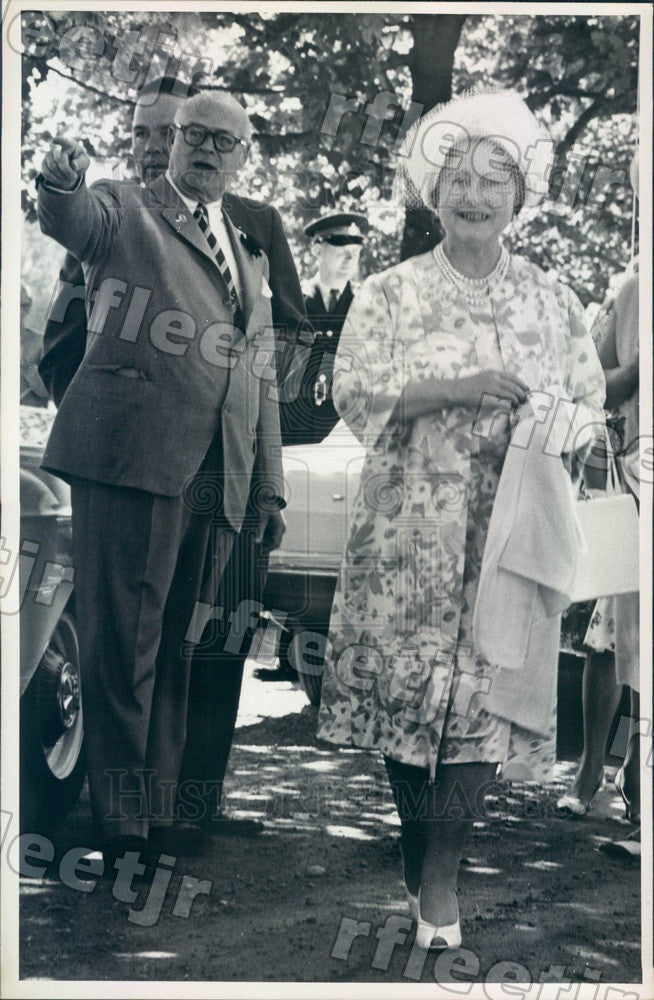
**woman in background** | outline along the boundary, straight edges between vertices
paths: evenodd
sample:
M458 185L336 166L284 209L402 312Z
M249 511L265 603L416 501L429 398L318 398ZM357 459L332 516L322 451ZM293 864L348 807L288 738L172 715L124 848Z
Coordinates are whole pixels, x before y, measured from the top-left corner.
M631 708L630 730L624 763L616 774L615 785L624 802L626 819L637 826L640 820L640 784L637 722L639 715L639 594L635 592L598 600L584 641L591 651L587 656L583 678L584 746L578 770L569 791L557 801L558 812L576 817L584 817L604 779L604 758L609 730L625 684L630 688ZM617 456L622 489L630 491L639 503L639 335L638 312L639 281L637 267L633 267L617 291L597 318L595 338L606 379L606 408L617 415L622 437ZM636 197L638 193L638 161L636 156L631 165L631 179ZM635 846L625 853L638 854Z

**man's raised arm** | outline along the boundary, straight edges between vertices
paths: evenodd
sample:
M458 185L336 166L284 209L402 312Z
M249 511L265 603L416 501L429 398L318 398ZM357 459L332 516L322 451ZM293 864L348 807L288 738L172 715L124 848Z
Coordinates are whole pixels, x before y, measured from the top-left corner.
M110 188L100 188L89 191L84 182L84 176L90 164L88 156L80 143L64 138L56 138L44 159L38 181L38 217L42 232L56 240L82 262L92 262L105 254L113 242L121 220L120 204Z

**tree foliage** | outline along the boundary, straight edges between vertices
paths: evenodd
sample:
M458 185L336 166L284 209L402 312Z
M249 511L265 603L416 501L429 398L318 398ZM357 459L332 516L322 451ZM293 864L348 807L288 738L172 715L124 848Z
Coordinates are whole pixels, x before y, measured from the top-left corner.
M537 17L536 16L468 17L458 49L453 81L455 92L480 83L515 88L544 123L554 140L556 157L550 180L550 198L538 209L522 215L513 226L509 241L515 250L530 257L546 269L556 270L571 284L585 305L602 300L610 277L624 268L629 260L632 218L632 194L629 184L629 166L637 144L638 17L556 15Z
M367 211L374 229L362 263L365 273L399 260L405 212L392 201L392 180L402 135L421 111L471 86L515 87L550 129L560 154L551 182L551 199L541 208L521 216L508 236L511 245L545 267L559 270L586 303L602 298L609 276L627 262L631 220L626 171L635 145L638 18L621 16L432 15L387 13L292 13L60 11L43 14L25 13L23 68L23 206L28 224L34 221L35 175L52 133L66 133L83 138L100 174L113 173L129 156L129 119L138 88L146 78L171 71L204 86L228 90L245 103L255 127L254 151L238 189L274 203L283 215L301 273L309 274L312 260L301 227L319 212L333 206ZM435 221L423 215L412 241L435 239ZM44 267L34 246L28 245L27 260L34 268Z

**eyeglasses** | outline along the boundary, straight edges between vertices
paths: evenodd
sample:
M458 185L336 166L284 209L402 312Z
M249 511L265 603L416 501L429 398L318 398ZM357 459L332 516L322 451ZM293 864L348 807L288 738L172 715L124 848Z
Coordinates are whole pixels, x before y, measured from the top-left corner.
M196 148L202 146L206 140L207 136L211 136L215 151L225 153L233 151L238 143L248 149L250 143L240 138L238 138L226 131L219 130L211 131L201 126L193 124L183 125L175 123L175 128L182 132L186 143L190 146Z

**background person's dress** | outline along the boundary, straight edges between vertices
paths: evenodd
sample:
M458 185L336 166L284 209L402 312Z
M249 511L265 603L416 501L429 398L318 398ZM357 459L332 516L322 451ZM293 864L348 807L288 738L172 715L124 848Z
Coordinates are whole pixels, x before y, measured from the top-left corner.
M639 690L639 593L600 598L595 605L584 641L584 645L597 652L610 651L616 654L616 677L618 682ZM598 316L592 331L597 345L607 336L615 336L616 352L620 365L627 367L639 354L638 295L638 273L628 276L613 299L607 303ZM624 479L637 491L639 423L639 391L637 390L617 408L617 415L622 418L622 450L628 454L620 459ZM635 476L629 473L635 467Z
M334 647L324 672L318 736L331 742L377 749L399 761L435 770L436 763L506 762L505 775L525 779L543 779L555 758L555 718L546 739L490 714L483 707L495 668L471 652L471 623L487 528L508 441L508 420L504 414L473 428L474 412L456 405L401 426L391 418L405 383L421 374L449 378L505 366L535 389L561 386L561 395L591 405L586 419L600 420L605 381L577 299L570 291L521 258L511 258L507 274L486 299L471 305L440 270L431 252L366 280L348 315L336 361L334 397L338 410L368 450L351 516L349 537L332 610L330 637ZM490 437L479 434L493 424Z

